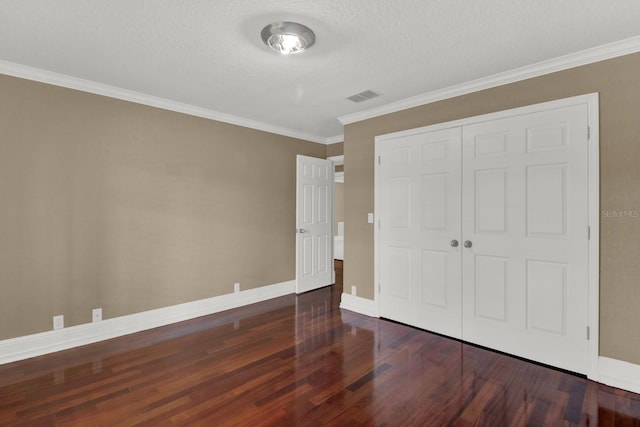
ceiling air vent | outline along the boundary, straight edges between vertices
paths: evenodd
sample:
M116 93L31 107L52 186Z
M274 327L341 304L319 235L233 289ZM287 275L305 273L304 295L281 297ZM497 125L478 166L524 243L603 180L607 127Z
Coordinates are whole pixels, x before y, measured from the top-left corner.
M347 99L356 103L358 103L372 99L377 97L381 95L381 94L376 92L372 90L366 90L364 91L348 97Z

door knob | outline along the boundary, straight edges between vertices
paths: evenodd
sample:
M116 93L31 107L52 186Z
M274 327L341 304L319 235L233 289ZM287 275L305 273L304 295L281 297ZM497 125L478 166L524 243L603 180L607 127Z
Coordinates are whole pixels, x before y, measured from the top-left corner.
M468 240L464 242L464 247L467 248L471 248L472 246L472 242Z
M452 240L450 244L451 244L452 247L458 247L459 243L457 240Z

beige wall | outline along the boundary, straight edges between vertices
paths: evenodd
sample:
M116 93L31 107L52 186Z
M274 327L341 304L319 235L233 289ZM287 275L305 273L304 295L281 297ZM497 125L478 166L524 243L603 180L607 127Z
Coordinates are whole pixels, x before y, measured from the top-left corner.
M344 154L344 144L345 143L341 142L340 143L328 144L326 147L326 158L330 157L342 155Z
M295 155L300 154L325 158L325 146L227 124L15 78L0 75L0 285L0 340L52 329L52 315L64 314L66 327L91 321L91 309L102 306L105 319L232 292L234 282L240 282L242 290L295 279Z
M345 199L345 221L350 225L346 230L344 288L349 289L356 284L358 296L373 299L374 292L373 225L367 223L367 213L374 210L374 136L562 98L595 92L600 92L600 133L601 209L609 211L640 210L640 64L640 54L634 54L438 102L348 125L345 128ZM640 324L640 237L640 218L608 218L603 216L601 220L600 331L600 352L604 356L640 364L640 337L635 326Z

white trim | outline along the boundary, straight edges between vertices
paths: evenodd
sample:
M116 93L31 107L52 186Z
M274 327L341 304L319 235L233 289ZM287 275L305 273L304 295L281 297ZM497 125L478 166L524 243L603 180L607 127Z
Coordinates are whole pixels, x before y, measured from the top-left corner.
M332 137L329 137L325 139L325 144L330 145L332 144L344 142L344 136L342 133L341 135L337 135Z
M599 354L599 328L600 305L599 294L600 284L599 280L600 276L599 268L600 262L600 175L599 138L600 134L599 127L599 97L596 93L589 95L587 101L589 133L589 161L588 169L589 189L589 208L588 218L590 230L590 238L588 248L589 269L588 276L588 322L590 338L588 344L587 377L597 381L599 376L598 358Z
M626 390L636 393L640 393L640 365L633 364L628 362L618 360L605 357L599 357L599 376L598 381L604 384Z
M216 111L142 93L54 72L5 61L0 60L0 74L2 74L90 93L158 108L244 127L326 145L337 139L344 139L341 135L328 138L237 116Z
M0 341L0 364L8 363L84 345L195 318L251 304L294 293L295 289L295 280L261 287L171 306L76 326Z
M640 52L640 36L627 39L589 49L519 68L460 84L411 97L367 110L338 117L339 121L344 125L400 111L419 106L487 89L536 77L625 55Z
M340 308L344 309L368 316L373 317L379 317L378 309L375 301L351 295L352 294L342 293L341 298Z
M573 106L587 104L589 111L589 120L592 127L592 133L590 141L598 142L599 136L593 129L593 125L591 121L595 119L597 127L598 113L598 93L588 94L565 98L494 112L426 126L375 136L374 140L376 145L375 149L378 149L378 144L386 141L417 134L470 125L495 120L522 115L526 115L545 111Z
M344 155L339 155L337 156L331 156L326 159L333 161L334 165L344 165Z
M373 226L374 230L374 302L375 310L379 313L381 313L380 302L380 281L381 283L380 262L381 251L380 244L380 225L379 214L381 211L381 198L382 196L380 187L381 177L380 162L379 164L381 146L384 136L376 136L374 140L374 213L373 211L374 222Z
M377 160L382 144L390 144L395 139L411 135L462 126L504 118L578 105L586 105L588 110L588 123L590 127L589 150L589 221L591 229L591 236L588 247L589 252L588 307L588 325L590 329L590 337L587 347L587 378L597 381L599 376L599 269L600 250L599 245L599 201L600 197L599 178L599 97L597 93L583 95L546 102L437 124L381 135L375 137L374 173L374 207L376 220L381 207L379 205L381 198L379 186L380 178L380 170ZM374 226L374 291L375 311L380 312L379 281L380 276L379 267L379 228Z
M342 171L338 172L335 172L334 175L334 182L339 183L344 183L344 172Z

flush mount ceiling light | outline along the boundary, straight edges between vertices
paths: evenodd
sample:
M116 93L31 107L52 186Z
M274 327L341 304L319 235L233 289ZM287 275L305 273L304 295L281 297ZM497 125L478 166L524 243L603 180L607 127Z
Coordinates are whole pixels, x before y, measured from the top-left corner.
M302 24L291 22L278 22L266 26L261 32L261 37L264 43L271 48L284 55L299 53L304 51L313 45L315 41L315 36L312 30Z

